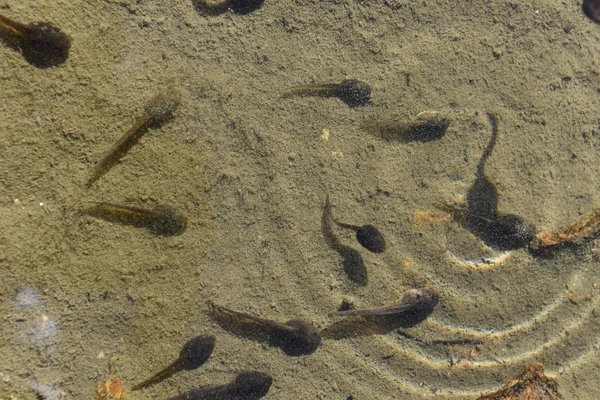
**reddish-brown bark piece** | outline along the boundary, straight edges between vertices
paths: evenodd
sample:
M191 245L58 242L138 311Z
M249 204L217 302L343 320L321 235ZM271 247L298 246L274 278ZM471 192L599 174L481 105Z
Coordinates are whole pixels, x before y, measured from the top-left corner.
M556 379L548 377L544 374L543 363L535 363L526 366L516 378L508 382L499 390L493 393L479 397L477 400L559 400L564 398L558 392L558 383Z

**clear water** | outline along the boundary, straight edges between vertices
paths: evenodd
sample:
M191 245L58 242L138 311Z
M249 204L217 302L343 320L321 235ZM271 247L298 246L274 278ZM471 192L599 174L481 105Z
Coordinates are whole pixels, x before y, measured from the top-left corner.
M168 398L200 386L226 384L241 370L258 370L273 376L269 399L473 399L497 389L531 362L544 362L547 374L557 378L565 399L599 399L598 261L595 240L540 260L524 249L500 252L485 247L478 238L439 211L439 204L460 206L474 181L478 163L492 132L485 113L494 113L500 121L497 142L484 173L496 185L499 212L518 214L541 230L556 231L578 221L600 205L598 156L600 28L583 15L579 2L550 0L525 3L502 1L269 1L250 13L203 15L188 1L2 1L0 14L22 22L50 21L73 38L68 61L54 68L33 67L4 37L0 49L0 269L0 355L0 399L93 399L98 384L119 377L128 399ZM323 330L340 321L330 315L344 300L361 309L395 304L405 289L426 287L439 294L439 304L425 321L402 331L414 339L391 330L326 338L313 354L291 358L279 348L224 329L209 315L207 301L275 321L303 318ZM172 120L147 132L114 167L89 188L84 185L99 158L142 114L147 100L169 84L181 91L181 103ZM79 211L93 201L148 208L169 203L188 214L188 227L180 236L159 236L149 230L94 218ZM363 265L367 275L358 281L349 278L342 255L323 234L322 211L328 193L336 218L346 223L376 225L386 237L386 252L377 254L364 250L349 231L332 226L334 236ZM451 121L441 140L403 143L383 140L362 129L366 120L410 121L423 111L439 111ZM150 388L132 392L130 388L171 363L187 340L199 334L213 334L218 338L211 359L197 370L182 372ZM353 109L334 97L281 97L290 87L343 81L357 78L371 85L371 104ZM436 344L431 341L466 339L466 344Z

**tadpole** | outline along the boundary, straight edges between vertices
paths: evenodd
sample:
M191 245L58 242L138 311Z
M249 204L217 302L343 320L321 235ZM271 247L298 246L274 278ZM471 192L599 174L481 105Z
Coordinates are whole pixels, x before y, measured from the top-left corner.
M600 23L600 0L584 0L582 5L582 9L584 13L588 16L588 18L597 23Z
M8 44L20 48L26 61L39 68L46 68L59 65L65 62L68 57L71 44L71 38L57 27L48 22L33 22L28 25L23 24L4 16L0 15L0 37L4 37Z
M337 252L342 259L343 270L351 281L361 286L366 286L368 283L368 273L361 252L350 246L344 245L340 239L335 234L333 230L334 223L332 222L327 209L324 207L321 214L321 230L326 242L330 248Z
M330 313L331 316L372 316L395 315L410 312L415 313L434 308L438 301L439 297L435 292L424 288L418 289L410 289L403 292L401 298L400 303L387 306L366 309L350 310L346 310Z
M224 385L202 387L170 398L167 400L257 400L265 396L268 392L272 383L272 377L264 373L256 371L240 371L231 383Z
M260 8L264 2L264 0L192 0L193 5L200 14L211 16L221 14L230 9L236 14L248 14Z
M382 334L386 334L400 328L406 329L414 326L425 320L434 310L440 297L434 292L428 289L421 288L406 290L402 295L399 303L387 306L356 310L344 308L329 315L345 317L322 330L321 335L325 338L338 340L346 338Z
M344 80L340 83L333 83L298 87L292 88L284 94L284 97L290 97L299 96L304 97L308 96L325 97L336 97L350 107L362 106L370 102L371 86L365 82L353 79Z
M232 310L215 304L209 300L208 304L211 309L212 315L224 328L232 330L234 333L257 339L259 334L264 334L268 336L274 346L281 348L286 355L293 356L307 355L313 353L319 346L321 342L321 338L318 330L310 323L301 319L293 319L283 323L262 318L242 312ZM256 332L252 332L253 328Z
M132 226L145 228L158 235L172 236L182 234L187 225L187 216L175 208L168 205L158 205L151 209L149 209L98 202L93 202L91 206L82 210L82 212L88 215L110 221Z
M459 223L489 246L502 251L518 249L527 246L536 233L536 228L521 217L514 214L506 214L498 212L498 191L496 186L485 174L484 169L487 161L491 155L497 140L499 120L494 114L488 113L488 119L492 129L492 135L477 166L475 181L467 192L465 208L440 207L457 215Z
M391 121L369 120L362 123L362 128L373 135L385 140L392 141L397 141L402 143L415 142L428 142L441 139L444 135L449 125L449 120L440 113L433 111L425 111L418 114L413 121Z
M180 103L180 92L172 87L168 87L167 89L158 93L146 103L144 113L124 135L107 151L103 155L100 160L94 167L91 175L86 184L89 187L112 168L138 141L150 128L158 127L167 121L172 118Z
M204 364L209 358L213 351L216 339L214 335L202 335L191 339L185 343L180 352L179 358L171 364L150 378L132 387L132 390L138 390L158 383L166 379L183 370L193 370Z
M333 216L331 209L331 204L329 198L329 193L326 197L325 211L330 219L338 226L355 232L357 241L366 249L374 253L381 253L385 251L385 239L378 229L372 225L368 224L360 226L345 223L337 221Z

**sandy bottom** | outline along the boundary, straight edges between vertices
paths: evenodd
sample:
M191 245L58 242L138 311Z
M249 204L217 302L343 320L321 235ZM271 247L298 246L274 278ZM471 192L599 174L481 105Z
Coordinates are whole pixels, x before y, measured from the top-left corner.
M129 394L129 400L166 398L199 386L228 382L238 370L255 369L274 376L269 399L471 399L498 387L531 361L545 362L547 373L557 376L565 399L600 399L598 263L593 244L580 251L538 261L522 249L508 254L492 253L455 223L423 217L438 204L460 204L474 179L477 164L491 133L485 113L494 112L500 119L498 142L484 172L498 185L500 211L519 214L541 229L556 229L571 223L600 205L598 143L600 99L600 28L584 16L577 1L270 1L251 14L200 15L190 1L104 0L0 0L0 13L23 22L52 21L74 39L69 60L57 68L37 69L12 48L0 45L0 316L0 399L60 399L92 399L97 384L109 378L108 358L116 355L115 370L127 389L175 360L184 341L198 334L216 334L217 342L212 358L197 371L183 372L151 388ZM428 320L407 331L422 340L466 338L483 342L479 345L427 345L392 332L327 339L313 355L289 358L281 349L226 332L207 315L207 301L279 321L302 317L323 330L339 319L327 316L345 299L362 308L393 304L405 288L425 286L439 293L440 303ZM147 134L114 168L88 189L84 185L99 157L140 117L145 101L169 83L181 90L183 100L173 120ZM159 237L146 230L96 219L78 212L89 200L146 207L167 202L188 213L189 226L181 236ZM333 228L339 242L356 250L365 267L366 279L352 281L344 271L343 259L322 234L321 213L328 192L337 218L347 223L376 225L387 238L387 252L373 255L358 246L351 232ZM374 119L408 120L425 110L441 111L452 123L443 139L427 143L399 143L380 140L361 129L362 122ZM373 87L372 104L354 109L334 98L281 98L290 86L341 81L346 78L362 79Z

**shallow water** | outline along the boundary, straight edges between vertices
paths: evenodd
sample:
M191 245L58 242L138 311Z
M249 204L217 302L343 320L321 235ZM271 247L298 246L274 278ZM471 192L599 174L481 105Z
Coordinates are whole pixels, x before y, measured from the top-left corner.
M503 253L492 251L454 222L428 214L440 204L463 204L491 132L486 112L499 116L499 138L484 171L498 189L499 211L520 215L541 229L555 230L568 225L600 206L598 147L600 96L600 27L587 19L577 2L439 1L267 1L250 14L200 15L189 1L0 1L0 13L21 22L52 21L74 40L67 63L43 70L29 64L16 49L0 44L0 222L0 316L0 398L35 399L92 399L97 385L109 378L108 359L117 355L113 373L121 379L129 399L167 398L203 385L228 383L239 370L257 369L274 377L268 399L414 399L431 398L472 399L497 388L530 362L543 361L547 374L557 377L564 399L599 398L598 271L595 243L545 259L535 259L524 249ZM208 314L207 301L281 322L301 317L323 330L340 319L328 316L346 299L360 309L395 304L404 289L427 286L441 297L431 317L405 331L421 340L470 339L482 344L449 345L421 343L393 331L325 340L314 354L289 358L278 348L224 331ZM172 121L148 132L110 171L89 188L84 186L99 158L142 114L146 101L167 84L177 86L183 97ZM187 213L187 230L180 236L157 236L150 231L82 215L79 210L91 200L149 208L166 202ZM439 141L402 143L382 140L360 128L365 120L410 120L427 109L441 112L451 121L447 132ZM363 265L366 275L351 281L339 254L323 234L322 209L328 192L336 219L353 224L374 224L386 237L386 252L374 255L359 246L352 232L332 227L335 237ZM213 333L218 339L210 360L196 371L179 373L155 386L133 393L128 389L169 364L189 338ZM373 86L371 105L351 108L336 98L281 98L293 86L334 82L358 78Z

